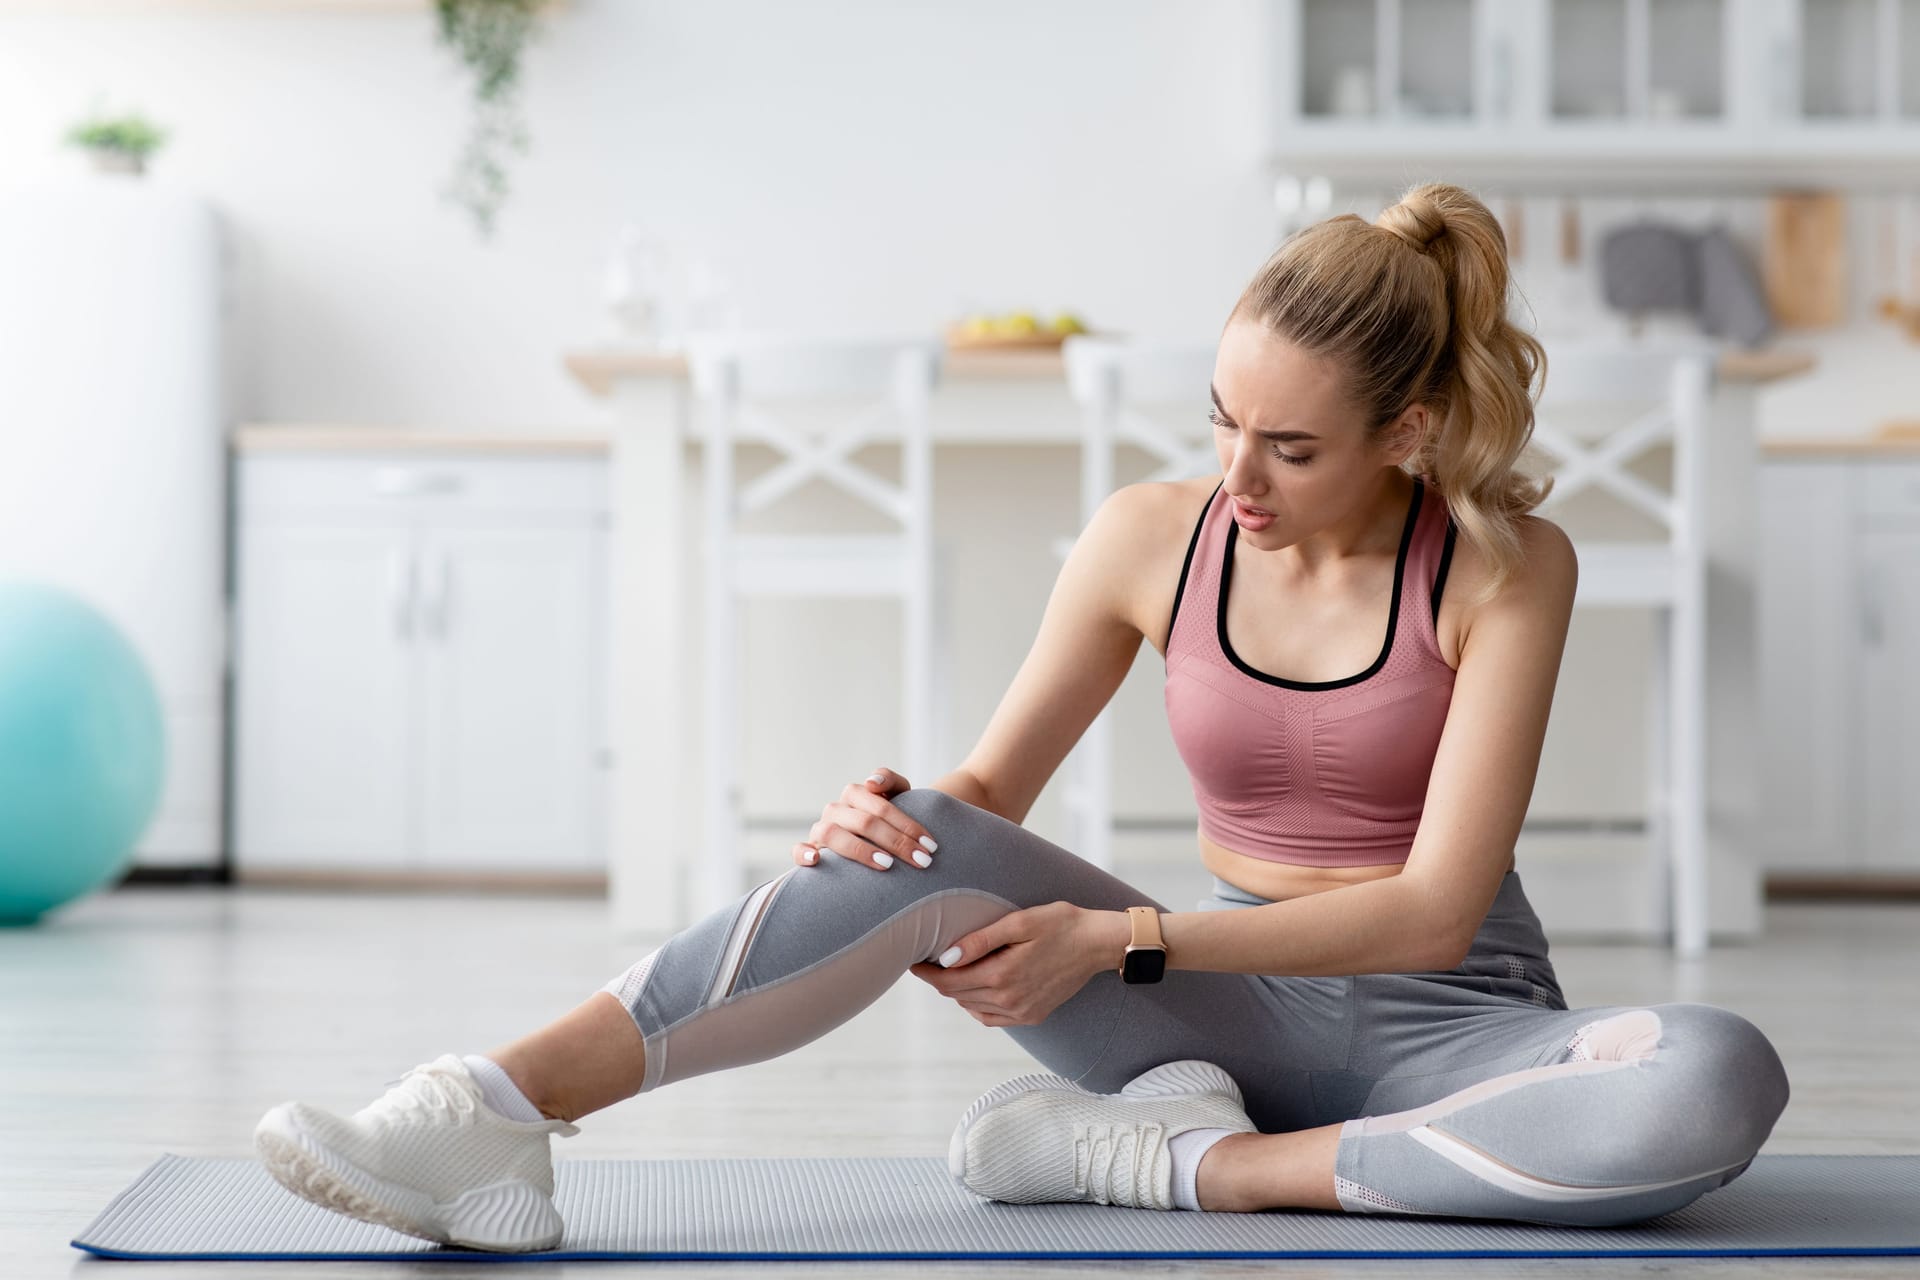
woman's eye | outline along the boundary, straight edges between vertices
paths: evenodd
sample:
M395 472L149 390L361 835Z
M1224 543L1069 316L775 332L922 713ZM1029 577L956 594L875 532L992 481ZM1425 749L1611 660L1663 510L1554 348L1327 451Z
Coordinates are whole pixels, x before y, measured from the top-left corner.
M1301 466L1308 465L1312 459L1312 455L1299 456L1287 454L1276 445L1269 447L1272 455L1292 465ZM1208 413L1208 421L1218 428L1230 430L1235 428L1220 417L1217 411Z

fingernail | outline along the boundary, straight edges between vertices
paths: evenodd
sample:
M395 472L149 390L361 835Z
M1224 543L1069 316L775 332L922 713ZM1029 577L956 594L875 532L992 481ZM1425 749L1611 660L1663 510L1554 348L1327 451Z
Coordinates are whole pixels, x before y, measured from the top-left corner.
M921 836L918 841L924 848L930 852L937 852L938 847L936 842L931 837L925 836Z
M881 869L890 868L893 864L894 860L891 855L884 852L875 852L873 860Z
M941 954L938 958L938 963L943 967L950 967L959 960L962 954L961 946L954 945Z
M930 866L931 858L926 852L919 850L914 850L911 855L913 861L918 867L925 868Z
M818 851L813 849L807 849L802 854L802 861L808 864L812 864L817 861Z
M885 782L884 774L876 773L868 776L867 781L872 782Z

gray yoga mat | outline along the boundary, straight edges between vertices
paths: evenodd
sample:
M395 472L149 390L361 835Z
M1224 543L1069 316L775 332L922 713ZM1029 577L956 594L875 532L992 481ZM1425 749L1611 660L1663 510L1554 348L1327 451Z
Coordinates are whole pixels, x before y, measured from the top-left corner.
M1285 1211L1251 1214L1152 1211L1085 1205L1006 1205L981 1200L953 1184L940 1157L556 1161L556 1203L569 1228L560 1248L542 1253L502 1254L448 1248L315 1207L282 1189L253 1158L185 1158L167 1153L150 1166L71 1242L101 1256L146 1259L651 1259L852 1260L857 1259L1883 1255L1920 1253L1920 1156L1761 1155L1740 1178L1674 1213L1626 1228L1574 1229L1484 1220Z

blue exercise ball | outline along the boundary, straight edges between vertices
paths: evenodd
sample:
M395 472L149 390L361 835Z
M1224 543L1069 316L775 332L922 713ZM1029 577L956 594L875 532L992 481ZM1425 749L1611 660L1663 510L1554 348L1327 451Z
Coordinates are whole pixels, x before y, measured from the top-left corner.
M157 809L164 773L164 729L157 691L137 650L101 612L72 593L39 582L0 581L0 925L32 924L49 910L115 881L130 865L133 849Z

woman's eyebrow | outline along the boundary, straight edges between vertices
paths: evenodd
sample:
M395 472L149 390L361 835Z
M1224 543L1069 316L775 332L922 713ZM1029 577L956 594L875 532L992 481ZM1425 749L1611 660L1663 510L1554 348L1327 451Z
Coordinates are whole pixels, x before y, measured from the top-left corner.
M1269 441L1284 442L1315 441L1320 438L1310 433L1295 431L1282 431L1258 430L1253 433ZM1214 404L1220 415L1233 425L1238 425L1235 419L1224 409L1216 388L1210 384L1210 393Z

